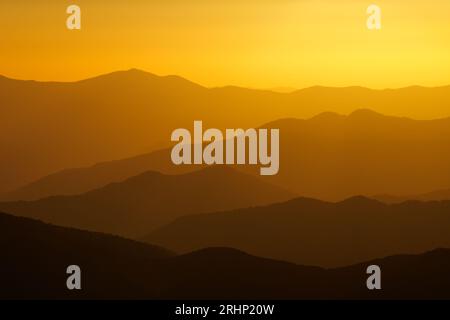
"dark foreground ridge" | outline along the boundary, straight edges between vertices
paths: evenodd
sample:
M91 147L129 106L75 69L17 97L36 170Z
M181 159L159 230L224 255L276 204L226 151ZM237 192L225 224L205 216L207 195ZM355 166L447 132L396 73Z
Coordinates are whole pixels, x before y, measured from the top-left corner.
M161 248L113 236L54 226L26 218L20 218L0 213L0 249L2 253L0 299L56 299L102 299L106 298L181 299L335 299L340 298L363 299L405 299L428 298L441 299L450 298L450 278L447 273L450 268L450 249L439 249L419 255L399 255L338 269L323 269L256 257L233 249L225 248L209 248L179 256ZM370 291L366 288L366 267L371 264L378 264L382 271L382 290ZM66 287L66 267L73 264L79 265L82 271L82 290L69 291Z

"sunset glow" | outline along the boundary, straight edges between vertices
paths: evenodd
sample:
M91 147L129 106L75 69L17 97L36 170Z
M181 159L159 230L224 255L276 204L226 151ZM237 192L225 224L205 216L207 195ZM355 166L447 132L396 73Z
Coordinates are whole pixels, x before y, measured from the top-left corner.
M321 0L245 0L147 1L137 0L123 6L119 0L76 1L82 10L83 28L79 31L69 31L65 27L67 1L46 1L4 0L0 5L0 18L2 22L0 52L0 74L21 79L71 81L117 70L136 68L161 75L176 74L208 87L213 86L236 85L254 88L292 87L301 88L315 85L338 86L358 85L374 88L400 87L412 85L437 86L450 84L450 2L441 0L419 1L380 0L375 2L382 9L382 29L374 31L366 28L368 1L345 0L341 1Z

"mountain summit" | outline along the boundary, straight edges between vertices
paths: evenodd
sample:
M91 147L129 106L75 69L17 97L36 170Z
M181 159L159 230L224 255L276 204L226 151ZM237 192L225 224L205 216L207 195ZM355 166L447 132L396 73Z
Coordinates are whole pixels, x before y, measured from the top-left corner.
M257 127L278 119L289 118L309 118L322 112L329 111L346 114L363 107L382 113L422 119L446 117L450 103L450 87L428 88L410 88L391 90L372 90L358 87L340 88L319 87L300 90L290 93L278 93L262 90L235 88L206 88L176 76L159 76L133 69L126 71L120 71L77 82L43 82L15 80L4 78L0 81L0 119L15 119L0 126L0 178L0 193L14 190L52 173L66 169L90 166L100 162L131 157L170 146L170 135L174 128L188 127L195 120L200 119L210 127L222 129Z

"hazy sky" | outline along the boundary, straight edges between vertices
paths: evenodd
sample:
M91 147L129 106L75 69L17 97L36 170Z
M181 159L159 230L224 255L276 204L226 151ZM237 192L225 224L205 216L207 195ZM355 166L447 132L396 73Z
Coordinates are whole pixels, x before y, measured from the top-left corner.
M379 88L415 85L437 86L450 84L450 0L444 0L232 0L134 0L130 1L108 0L61 1L57 0L0 0L0 74L21 79L54 80L76 80L121 69L137 68L158 74L177 74L206 86L236 85L263 88L286 86L298 88L315 85L341 86L358 85ZM82 10L82 31L70 31L66 29L66 7L71 4L78 4ZM366 29L366 9L373 2L382 8L382 30L375 31Z

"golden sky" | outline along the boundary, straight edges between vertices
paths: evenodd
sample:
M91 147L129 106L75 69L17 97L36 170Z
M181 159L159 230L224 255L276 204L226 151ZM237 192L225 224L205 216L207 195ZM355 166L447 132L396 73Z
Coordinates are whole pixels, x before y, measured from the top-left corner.
M315 85L338 86L360 85L375 88L398 87L413 85L437 86L450 84L450 0L444 0L232 0L81 0L75 1L45 0L0 0L0 74L15 78L26 79L71 81L117 70L136 68L162 75L176 74L206 86L238 85L256 88L289 87L300 88ZM66 29L66 7L71 4L78 4L82 11L82 31L70 31ZM382 8L382 30L375 31L366 29L366 9L373 2Z

